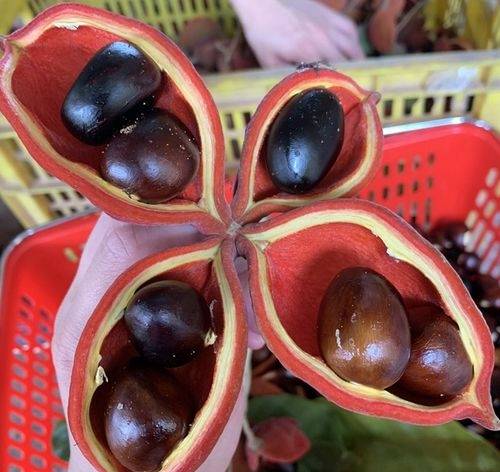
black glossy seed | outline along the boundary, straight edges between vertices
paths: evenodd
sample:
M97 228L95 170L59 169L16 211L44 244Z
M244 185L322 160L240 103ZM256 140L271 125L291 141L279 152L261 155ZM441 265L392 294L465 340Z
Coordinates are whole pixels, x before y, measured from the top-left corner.
M67 94L61 110L61 117L68 130L78 139L89 144L101 144L109 139L114 131L121 126L128 113L132 112L137 108L149 108L154 104L155 95L161 84L161 72L157 65L139 49L130 43L120 41L116 41L99 50L90 60L84 68Z
M341 105L337 97L327 89L317 88L304 91L290 100L279 113L271 127L267 144L266 165L272 181L280 190L290 193L302 193L312 190L328 172L336 160L341 150L344 133L344 113Z

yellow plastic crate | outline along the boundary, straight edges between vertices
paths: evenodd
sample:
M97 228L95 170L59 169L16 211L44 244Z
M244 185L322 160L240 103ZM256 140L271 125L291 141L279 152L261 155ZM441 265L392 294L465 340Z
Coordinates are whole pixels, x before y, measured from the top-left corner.
M399 56L355 62L340 63L337 69L351 76L367 89L379 91L383 96L378 108L384 125L466 115L487 121L500 130L500 50ZM0 196L24 226L29 227L59 217L79 212L91 206L82 196L45 172L30 158L9 126L0 116ZM207 76L206 81L219 108L225 134L227 166L231 170L238 166L245 127L260 100L276 82L289 73L291 69L259 70ZM202 15L208 15L218 20L228 32L235 28L236 20L227 0L109 0L86 2L144 20L174 37L187 19ZM30 17L54 2L43 0L18 3L9 21L16 16ZM10 4L12 0L0 0L0 32L3 26L4 3Z

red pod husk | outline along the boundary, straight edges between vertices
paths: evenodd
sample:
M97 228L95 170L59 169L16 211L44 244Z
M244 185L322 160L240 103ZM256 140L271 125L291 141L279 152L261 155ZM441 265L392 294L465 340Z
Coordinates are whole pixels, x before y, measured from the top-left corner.
M76 442L85 456L97 470L123 470L106 446L103 431L102 405L106 397L106 377L110 377L131 358L137 355L123 322L122 315L127 303L138 288L149 282L167 279L176 280L187 283L200 292L210 306L214 331L213 344L207 346L203 354L186 366L168 371L194 398L197 413L187 435L164 460L161 470L170 471L191 471L200 466L210 453L223 430L235 405L240 390L246 355L247 332L242 294L233 261L236 256L234 241L214 237L193 246L168 250L140 261L117 279L107 292L90 317L78 344L72 374L68 409L69 425Z
M176 45L159 31L140 22L105 11L81 5L59 5L46 10L25 27L6 37L3 41L4 55L0 62L0 110L12 125L29 152L45 170L64 181L112 216L122 220L147 224L184 222L187 218L207 233L216 233L221 231L229 215L223 192L224 170L224 144L221 123L213 99L193 66ZM125 192L104 180L99 174L100 157L104 147L84 144L71 135L62 122L60 112L64 98L79 73L92 56L105 45L118 40L128 41L139 48L158 65L164 75L157 106L175 115L194 135L201 150L201 165L193 181L174 199L162 204L148 204L129 197Z
M274 87L262 100L247 129L243 148L237 192L232 203L233 216L236 221L243 223L256 221L267 214L278 211L284 211L309 204L315 201L354 195L364 185L371 179L377 169L382 149L382 130L376 107L378 95L364 90L348 77L330 69L312 66L298 71L287 77ZM338 97L344 113L344 135L342 148L339 156L327 174L312 191L301 195L294 195L281 192L272 182L265 164L265 145L269 130L276 116L287 102L299 93L312 88L326 88Z
M249 259L250 291L259 326L270 349L291 372L311 385L332 402L352 411L417 424L430 425L444 423L454 419L470 418L489 429L499 429L500 422L494 413L489 392L490 379L494 364L494 350L486 323L457 274L437 250L404 221L386 209L368 201L340 199L330 202L321 202L277 216L265 222L247 226L238 240L238 249ZM386 277L399 291L407 308L431 303L440 306L458 325L462 341L473 365L474 377L465 391L446 403L435 406L425 406L402 399L390 391L376 389L343 380L328 367L321 356L317 339L317 320L320 302L330 282L337 273L346 267L366 267Z

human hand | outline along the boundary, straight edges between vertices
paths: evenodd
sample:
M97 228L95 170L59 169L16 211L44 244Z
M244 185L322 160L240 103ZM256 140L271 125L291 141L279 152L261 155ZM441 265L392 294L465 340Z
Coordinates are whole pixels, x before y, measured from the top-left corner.
M308 63L322 61L331 63L347 59L360 59L364 57L356 27L352 20L317 1L311 0L231 0L245 32L246 37L262 67L276 67L292 64Z
M117 221L104 214L99 219L84 249L76 276L57 314L52 342L52 354L63 407L67 413L69 389L75 350L82 332L89 317L106 291L119 275L134 263L148 256L175 246L185 246L199 241L203 238L191 225L147 226L133 225ZM197 472L224 471L229 464L238 442L246 406L246 392L242 389L229 421L213 451ZM88 472L94 470L79 450L69 431L70 451L69 472ZM256 328L253 316L248 316L249 326L249 348L256 349L263 346L263 341ZM247 313L251 313L246 266L239 261L237 267L244 290Z

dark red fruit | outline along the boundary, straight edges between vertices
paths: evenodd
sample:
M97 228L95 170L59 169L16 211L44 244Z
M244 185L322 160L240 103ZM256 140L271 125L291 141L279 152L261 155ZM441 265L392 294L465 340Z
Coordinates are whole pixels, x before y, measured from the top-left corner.
M115 41L98 51L86 65L67 94L61 110L61 117L69 131L77 138L84 142L91 144L101 144L107 141L121 124L124 116L139 106L145 101L151 106L153 101L151 97L159 88L161 84L161 72L157 65L139 49L130 43L122 41Z
M338 98L329 90L321 88L316 88L301 92L289 101L281 110L271 126L267 144L266 165L273 183L284 192L293 193L302 193L312 190L328 172L336 160L342 148L344 132L344 113Z
M163 110L155 108L140 116L135 122L120 130L111 140L105 152L101 165L101 171L104 179L122 189L127 193L149 203L158 203L166 201L181 193L194 177L198 169L200 161L200 152L194 137L174 116Z
M409 363L397 385L409 393L424 398L423 402L425 405L425 398L440 399L445 402L464 391L471 381L473 374L473 368L460 336L458 329L451 319L441 312L432 322L416 327L412 326L412 345Z
M124 467L134 472L152 472L159 469L163 461L180 440L187 435L194 413L189 397L179 384L163 370L139 363L131 363L112 382L110 394L105 412L105 432L108 445L113 455Z
M320 307L318 336L322 355L331 369L344 379L383 390L392 385L401 377L410 357L410 331L406 312L399 294L389 281L380 275L366 268L355 267L343 270L334 279L330 285Z
M137 291L125 310L124 318L135 345L142 356L147 360L166 367L176 367L186 364L197 356L205 347L209 341L211 324L210 310L204 298L190 286L184 283L170 280L153 283L144 287Z

